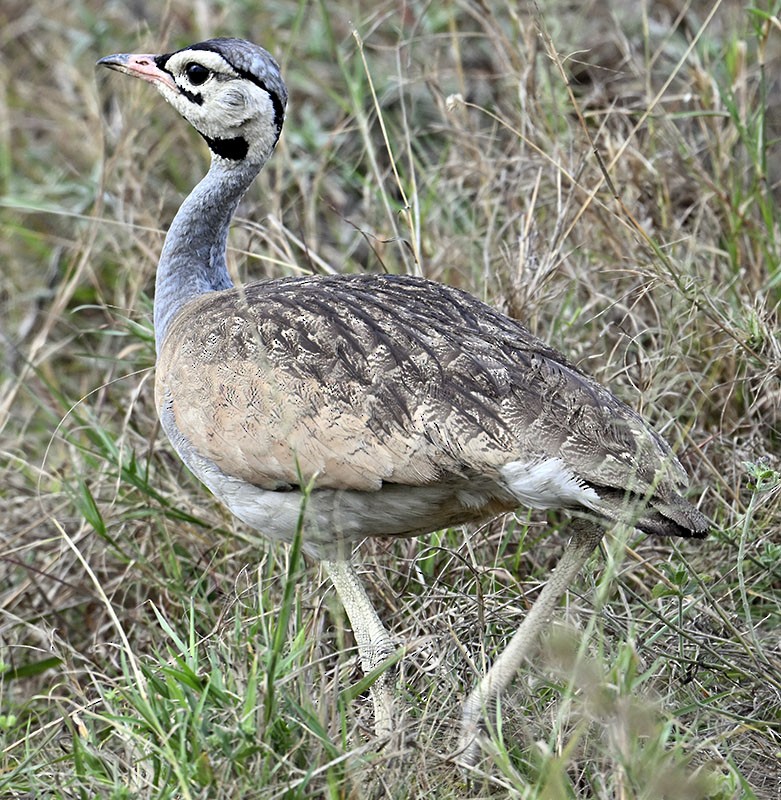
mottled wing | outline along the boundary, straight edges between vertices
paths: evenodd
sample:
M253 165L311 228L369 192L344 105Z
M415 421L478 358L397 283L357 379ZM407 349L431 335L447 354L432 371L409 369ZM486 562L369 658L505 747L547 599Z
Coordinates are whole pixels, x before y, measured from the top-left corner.
M158 403L170 402L179 430L186 430L193 446L227 473L263 488L274 489L314 481L317 487L374 490L386 482L420 486L451 476L496 478L507 462L559 457L580 479L595 486L645 493L661 483L673 489L685 476L664 442L629 408L522 327L465 293L409 276L299 277L259 283L205 296L191 303L173 322L158 361Z

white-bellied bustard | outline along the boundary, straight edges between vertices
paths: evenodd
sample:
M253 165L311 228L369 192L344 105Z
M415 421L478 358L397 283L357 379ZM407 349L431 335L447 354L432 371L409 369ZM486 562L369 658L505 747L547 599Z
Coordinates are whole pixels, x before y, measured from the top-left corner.
M461 742L463 761L475 762L480 724L532 648L542 625L611 522L624 522L650 534L703 537L708 527L705 517L681 496L687 477L668 446L639 415L522 326L464 292L417 277L398 275L349 275L284 278L234 286L226 270L226 239L238 202L273 151L282 127L288 95L275 60L263 49L242 39L212 39L163 55L117 54L97 63L148 81L204 137L212 152L211 169L182 204L169 229L158 266L154 310L156 345L156 404L163 428L183 462L240 520L272 539L292 541L307 488L302 546L324 563L351 621L365 672L383 662L395 648L349 562L352 544L366 536L409 536L493 516L520 506L572 509L575 515L572 538L548 583L506 648L465 701ZM393 728L392 691L385 675L372 688L377 733L386 734Z

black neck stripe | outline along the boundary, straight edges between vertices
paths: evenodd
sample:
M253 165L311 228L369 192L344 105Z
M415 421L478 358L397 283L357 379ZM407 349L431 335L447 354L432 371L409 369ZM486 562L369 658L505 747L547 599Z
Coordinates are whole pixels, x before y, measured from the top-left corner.
M239 69L234 66L233 69L242 77L252 82L268 94L271 100L274 111L274 125L276 129L278 137L282 129L284 120L285 108L280 98L277 93L272 91L268 87L261 79L249 72Z
M242 137L238 137L227 139L211 138L202 133L201 135L207 143L212 152L216 155L229 160L240 161L244 159L248 153L249 147L248 142Z

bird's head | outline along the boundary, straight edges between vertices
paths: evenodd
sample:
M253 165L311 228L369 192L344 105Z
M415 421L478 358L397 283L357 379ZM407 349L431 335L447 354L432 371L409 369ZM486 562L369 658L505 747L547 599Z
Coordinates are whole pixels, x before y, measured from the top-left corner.
M100 59L97 64L152 82L165 99L202 135L217 158L239 162L248 159L264 161L273 149L280 135L287 101L287 91L277 63L266 50L245 40L226 38L217 38L198 43L168 54L115 54Z

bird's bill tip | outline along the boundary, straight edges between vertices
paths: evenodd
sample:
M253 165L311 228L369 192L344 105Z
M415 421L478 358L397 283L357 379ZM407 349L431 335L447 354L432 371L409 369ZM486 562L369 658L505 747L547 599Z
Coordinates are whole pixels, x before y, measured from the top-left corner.
M171 75L158 67L155 54L114 54L98 59L96 66L102 66L154 83L166 84L171 88L176 88Z

